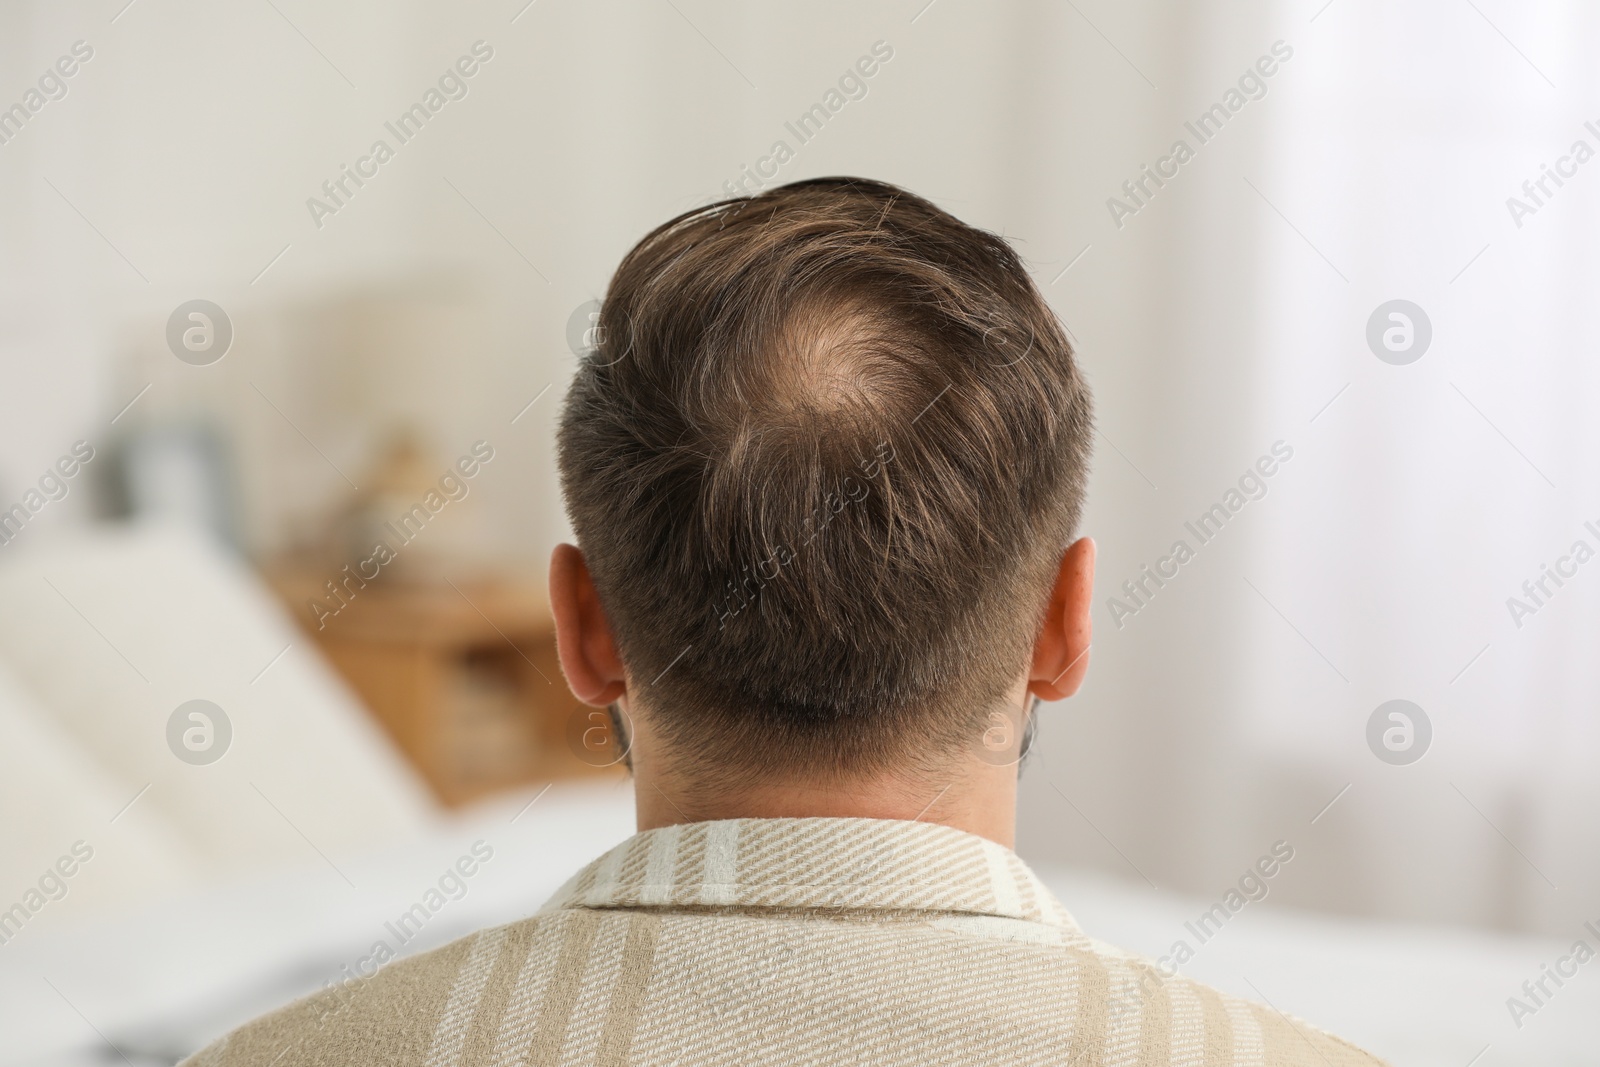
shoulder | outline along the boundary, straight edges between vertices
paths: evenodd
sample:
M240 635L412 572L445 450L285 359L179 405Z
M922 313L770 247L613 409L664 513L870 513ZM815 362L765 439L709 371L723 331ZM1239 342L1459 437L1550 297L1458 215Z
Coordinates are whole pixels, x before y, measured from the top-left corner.
M1384 1061L1338 1037L1265 1003L1224 993L1145 958L1087 939L1073 948L1103 968L1101 1011L1108 1048L1117 1043L1118 1034L1138 1034L1145 1040L1164 1042L1172 1061L1204 1055L1204 1062L1262 1065L1272 1067L1385 1067Z
M475 1008L491 974L511 957L525 955L527 946L558 917L538 915L507 926L484 929L435 950L386 963L393 955L384 942L375 944L372 952L342 969L340 979L328 982L322 989L240 1027L181 1062L180 1067L356 1067L368 1064L405 1065L425 1063L442 1033L441 1021L462 1007Z
M1342 1039L1278 1009L1257 989L1258 1001L1222 992L1182 974L1167 956L1158 962L1087 936L1073 925L1051 925L1028 921L969 915L944 917L927 925L943 933L960 935L975 945L984 942L1008 964L1013 981L1040 991L1030 1003L1030 1011L1052 1002L1065 1014L1052 1020L1082 1050L1142 1049L1140 1062L1167 1063L1187 1062L1264 1067L1382 1067L1385 1062Z

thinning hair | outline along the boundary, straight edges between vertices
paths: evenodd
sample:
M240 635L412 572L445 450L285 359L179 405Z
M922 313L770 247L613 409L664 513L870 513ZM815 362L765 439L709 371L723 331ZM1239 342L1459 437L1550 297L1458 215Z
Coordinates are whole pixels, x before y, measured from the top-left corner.
M621 261L602 304L595 347L583 356L559 423L559 464L570 517L630 677L630 690L672 747L704 768L737 776L799 772L833 778L936 760L981 733L986 716L1026 668L1059 563L1079 521L1091 443L1091 399L1062 328L1009 244L890 184L851 178L807 180L687 212L652 231Z

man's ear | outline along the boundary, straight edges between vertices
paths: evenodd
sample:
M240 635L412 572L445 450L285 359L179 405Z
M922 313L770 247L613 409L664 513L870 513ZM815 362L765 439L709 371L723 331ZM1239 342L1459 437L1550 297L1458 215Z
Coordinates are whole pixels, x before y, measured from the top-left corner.
M549 581L551 607L555 622L559 658L563 672L574 694L587 704L598 707L613 703L626 693L626 676L606 617L582 552L574 545L562 543L556 546L552 555Z
M1075 695L1087 671L1092 634L1091 616L1095 544L1090 538L1081 538L1068 548L1062 558L1040 633L1035 645L1028 687L1029 692L1046 701L1060 700Z

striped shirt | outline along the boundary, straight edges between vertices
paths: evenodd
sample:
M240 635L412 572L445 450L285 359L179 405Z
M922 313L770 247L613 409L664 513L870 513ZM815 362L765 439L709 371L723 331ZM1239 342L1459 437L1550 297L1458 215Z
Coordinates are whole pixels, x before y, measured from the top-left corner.
M1038 1064L1098 1067L1149 1065L1338 1067L1381 1062L1340 1040L1267 1007L1225 995L1088 937L1015 853L987 839L937 824L861 819L769 819L694 823L641 832L580 871L534 916L386 966L354 990L317 993L244 1026L185 1061L194 1067L610 1065L831 1065Z

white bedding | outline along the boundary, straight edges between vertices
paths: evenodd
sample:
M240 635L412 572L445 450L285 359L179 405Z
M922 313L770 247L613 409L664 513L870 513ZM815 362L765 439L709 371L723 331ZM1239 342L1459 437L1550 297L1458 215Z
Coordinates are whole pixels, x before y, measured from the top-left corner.
M632 795L625 783L557 786L524 811L534 792L445 820L409 840L362 854L336 851L268 872L196 888L121 916L46 929L26 928L0 952L0 1064L83 1065L120 1061L108 1041L137 1064L172 1062L247 1018L316 988L369 955L380 939L405 953L433 948L477 928L531 914L584 862L632 833ZM456 900L449 897L404 946L388 926L415 904L479 841L478 856L491 849ZM329 866L334 863L354 888Z
M64 898L48 903L38 919L48 923L54 915L112 909L123 900L147 898L178 889L197 875L204 862L168 824L138 811L119 818L110 836L98 831L114 827L109 821L133 793L120 793L92 758L46 713L0 660L0 813L7 815L0 836L0 909L8 908L81 839L93 855L63 885Z
M299 856L310 841L324 848L414 831L433 814L426 789L276 601L246 567L196 536L171 528L104 528L4 557L0 572L0 659L96 765L120 805L148 784L150 788L128 815L159 816L215 871L238 870ZM176 759L167 746L167 721L178 706L195 698L215 702L233 723L230 747L218 762L193 767ZM116 806L73 836L113 835L105 827Z

